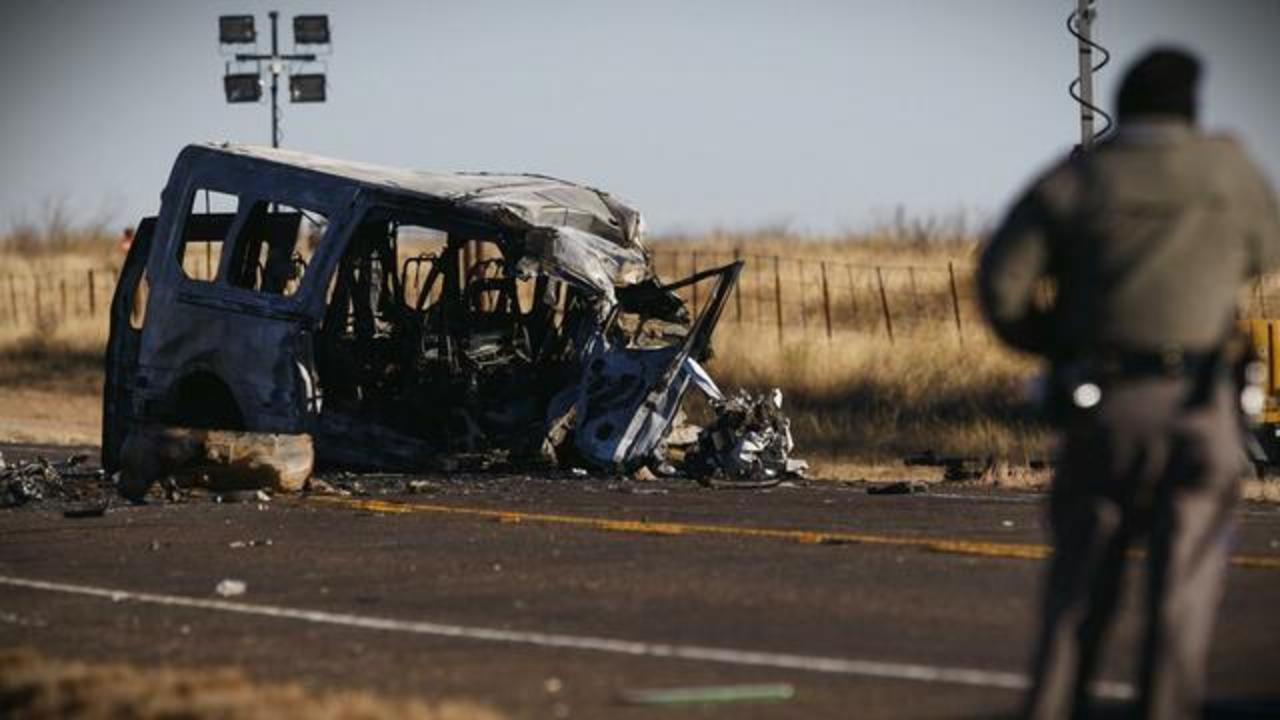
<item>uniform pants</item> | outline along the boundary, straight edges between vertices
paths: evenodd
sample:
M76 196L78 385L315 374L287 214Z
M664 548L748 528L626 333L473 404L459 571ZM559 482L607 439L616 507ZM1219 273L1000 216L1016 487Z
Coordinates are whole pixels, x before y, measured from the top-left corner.
M1208 647L1224 581L1232 529L1231 513L1245 465L1232 390L1222 381L1201 402L1188 404L1192 382L1174 377L1119 381L1104 390L1102 403L1067 420L1064 432L1061 462L1052 487L1049 512L1055 552L1049 568L1042 611L1043 621L1025 715L1036 720L1087 716L1087 688L1100 659L1099 652L1120 591L1130 546L1146 538L1145 638L1141 648L1138 684L1140 717L1167 719L1200 716Z

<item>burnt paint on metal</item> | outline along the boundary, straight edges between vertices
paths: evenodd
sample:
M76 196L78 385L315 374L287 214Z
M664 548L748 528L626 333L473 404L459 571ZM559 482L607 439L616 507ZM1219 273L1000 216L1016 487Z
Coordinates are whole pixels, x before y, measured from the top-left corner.
M644 226L638 212L608 193L542 176L420 173L329 160L285 151L208 144L189 146L179 155L164 192L154 232L135 245L114 299L104 406L104 461L111 470L131 425L174 418L174 393L188 377L216 378L232 399L247 432L360 434L372 443L387 446L380 451L335 453L339 463L354 466L416 461L448 444L437 437L412 437L365 414L361 418L322 408L323 387L345 384L348 378L317 375L317 335L323 332L331 281L349 259L356 230L368 219L410 214L449 234L444 267L456 266L460 247L471 238L488 238L500 246L513 288L516 275L555 278L569 284L568 301L559 312L539 293L522 327L545 327L546 336L537 343L539 357L572 350L578 354L546 366L561 375L573 363L582 365L577 379L561 377L561 393L580 390L579 451L597 465L632 465L651 451L667 430L691 377L685 359L701 358L741 262L706 274L719 274L714 297L679 346L649 351L623 347L605 337L604 320L616 301L612 289L652 278L652 268L639 240ZM236 195L241 200L225 238L238 239L256 202L279 203L324 214L328 222L299 286L292 295L266 293L226 283L233 252L222 252L215 282L194 281L183 273L179 257L196 192L204 189ZM442 351L454 357L458 337L471 343L479 329L456 327L465 281L445 272L444 287L448 299L437 318L410 316L414 322L436 322ZM150 289L142 332L128 328L126 307L135 293L143 256ZM625 443L591 440L602 422L617 422L627 438ZM457 409L465 418L485 408L465 408L465 393ZM366 337L362 352L377 349ZM558 327L550 320L561 311Z

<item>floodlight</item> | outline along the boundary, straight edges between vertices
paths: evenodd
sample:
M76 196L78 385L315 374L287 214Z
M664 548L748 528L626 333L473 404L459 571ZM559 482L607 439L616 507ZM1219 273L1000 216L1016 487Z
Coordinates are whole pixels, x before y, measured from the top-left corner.
M295 74L290 76L290 100L295 103L306 102L324 102L326 98L326 79L324 74L318 73L310 73L306 74Z
M327 15L298 15L293 18L293 28L295 44L330 44L330 31Z
M221 15L219 19L219 36L221 44L251 44L256 42L256 35L253 15Z
M237 103L256 102L261 99L262 91L261 81L258 73L229 73L224 76L224 89L227 103Z

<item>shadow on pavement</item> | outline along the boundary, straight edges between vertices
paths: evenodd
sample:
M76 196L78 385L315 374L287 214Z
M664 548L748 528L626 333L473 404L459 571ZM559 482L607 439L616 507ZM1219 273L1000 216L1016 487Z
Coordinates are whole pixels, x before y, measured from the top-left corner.
M1210 700L1205 706L1203 716L1204 720L1255 720L1280 718L1280 696L1271 697L1224 698ZM1092 713L1086 716L1092 720L1128 720L1138 717L1136 705L1129 703L1104 702L1095 704ZM997 716L997 720L1018 720L1019 715ZM964 720L980 720L978 715ZM983 716L982 720L992 720L992 718Z

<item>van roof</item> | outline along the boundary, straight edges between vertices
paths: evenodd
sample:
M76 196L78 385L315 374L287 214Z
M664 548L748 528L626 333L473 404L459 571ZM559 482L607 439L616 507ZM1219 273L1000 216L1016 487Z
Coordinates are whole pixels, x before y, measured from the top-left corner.
M534 227L571 227L597 235L625 247L641 247L643 221L639 211L624 201L604 191L543 175L512 173L465 172L453 173L429 172L335 159L303 152L251 145L205 142L188 146L207 152L248 158L335 176L387 191L412 194L447 203L485 215L502 225L526 229Z

